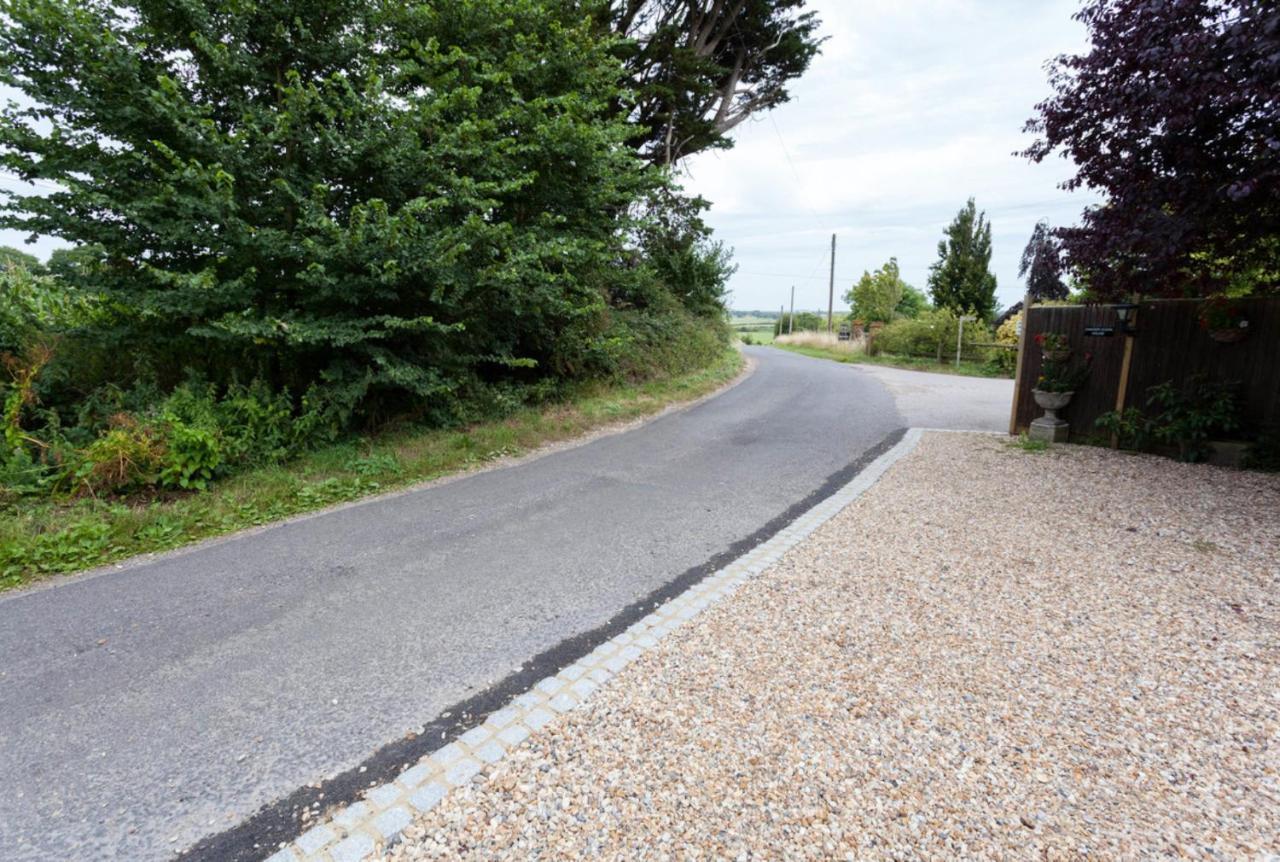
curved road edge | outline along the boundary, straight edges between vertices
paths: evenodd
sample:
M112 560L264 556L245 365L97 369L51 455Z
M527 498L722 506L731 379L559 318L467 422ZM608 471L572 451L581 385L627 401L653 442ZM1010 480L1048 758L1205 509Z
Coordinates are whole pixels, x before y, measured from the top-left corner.
M809 529L830 517L872 484L893 461L914 447L920 432L900 427L825 480L820 487L754 532L705 562L690 569L626 607L600 627L571 636L531 659L522 668L477 694L450 706L424 725L420 732L384 746L362 763L317 785L303 786L284 798L269 804L233 828L203 839L179 855L179 859L224 862L256 862L279 846L288 844L305 831L325 823L324 817L302 821L303 811L334 811L359 801L370 788L390 783L407 768L477 726L546 677L554 676L650 615L657 607L676 599L704 580L768 545L779 543L779 534L801 520L818 519ZM723 389L676 409L682 409L709 399L742 381L737 379Z
M503 457L452 473L391 490L323 507L270 522L191 542L166 551L147 553L77 572L52 576L0 593L0 604L34 593L55 589L140 566L179 558L210 547L346 510L405 496L489 472L516 467L561 452L585 446L600 439L630 432L670 415L693 409L730 391L749 379L756 371L757 361L738 348L743 364L736 376L714 390L687 401L676 401L651 414L628 420L608 423L570 438L547 443L521 454Z

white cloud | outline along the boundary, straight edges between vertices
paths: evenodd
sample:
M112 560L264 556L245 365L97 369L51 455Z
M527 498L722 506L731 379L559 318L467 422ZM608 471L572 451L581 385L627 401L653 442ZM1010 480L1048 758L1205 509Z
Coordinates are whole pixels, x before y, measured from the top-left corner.
M688 163L686 185L714 203L709 219L720 238L735 247L740 271L731 284L735 308L777 307L796 282L798 306L826 309L826 265L821 261L833 232L838 233L837 294L864 269L874 268L896 255L908 280L923 288L943 228L971 194L993 222L994 259L1001 303L1011 304L1023 293L1016 275L1018 258L1036 220L1046 217L1055 224L1073 223L1092 197L1060 191L1058 184L1072 173L1070 165L1057 160L1035 166L1013 153L1030 143L1021 130L1035 103L1048 94L1044 65L1051 57L1085 47L1083 27L1070 18L1078 6L1071 0L1040 0L1036 3L984 0L912 0L856 4L841 0L810 0L830 38L810 72L792 87L793 100L766 117L741 126L733 150L703 154Z

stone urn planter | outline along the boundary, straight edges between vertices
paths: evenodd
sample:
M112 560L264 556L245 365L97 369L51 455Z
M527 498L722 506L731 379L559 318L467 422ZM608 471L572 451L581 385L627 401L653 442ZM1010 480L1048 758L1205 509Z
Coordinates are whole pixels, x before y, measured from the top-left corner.
M1075 392L1053 392L1034 389L1032 394L1037 405L1045 410L1045 415L1030 422L1029 437L1055 443L1067 441L1069 430L1069 423L1057 416L1057 411L1067 407Z

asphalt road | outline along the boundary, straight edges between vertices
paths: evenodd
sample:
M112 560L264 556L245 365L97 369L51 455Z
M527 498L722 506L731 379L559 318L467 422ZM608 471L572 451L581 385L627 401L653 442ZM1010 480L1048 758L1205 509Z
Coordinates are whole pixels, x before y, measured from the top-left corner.
M0 598L0 859L164 859L303 786L341 772L573 634L599 626L624 606L750 536L904 423L890 392L876 378L830 362L759 348L756 373L736 387L691 409L674 412L634 430L513 466L345 508L97 575Z

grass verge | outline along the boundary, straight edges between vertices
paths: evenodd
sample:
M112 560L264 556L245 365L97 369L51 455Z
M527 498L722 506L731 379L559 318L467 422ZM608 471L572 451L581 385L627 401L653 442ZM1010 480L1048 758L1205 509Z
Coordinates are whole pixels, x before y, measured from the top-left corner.
M352 440L313 451L291 462L248 471L213 484L207 491L142 503L89 499L60 502L21 500L0 510L0 592L49 576L111 563L139 554L168 550L206 538L274 522L291 516L469 470L500 458L521 455L547 444L567 440L602 427L650 415L670 405L697 399L735 378L744 362L738 351L729 349L710 367L690 374L635 384L586 387L556 405L521 410L504 419L455 430L414 430Z
M959 364L947 363L939 363L932 359L881 354L872 357L862 353L837 351L801 345L790 344L774 341L772 346L800 354L817 358L828 359L843 363L876 365L911 370L926 371L964 376L1010 379L1008 375L1003 374L983 363L962 360Z

